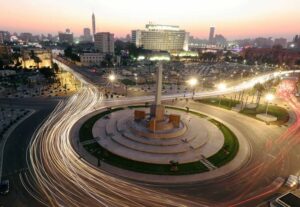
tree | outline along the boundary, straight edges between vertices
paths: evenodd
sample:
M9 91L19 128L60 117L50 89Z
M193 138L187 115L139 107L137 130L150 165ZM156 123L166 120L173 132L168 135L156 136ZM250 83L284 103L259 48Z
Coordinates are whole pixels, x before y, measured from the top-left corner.
M78 61L78 62L80 61L80 57L76 54L73 52L73 48L72 46L68 46L64 51L65 56L69 58L74 61Z
M41 60L39 57L36 56L33 58L35 63L36 63L38 70L40 68L39 65L42 61Z
M57 63L53 63L53 68L56 73L59 71L59 68Z
M259 83L255 84L254 88L257 92L257 94L256 107L258 107L260 103L260 101L262 94L265 90L265 86L263 85L264 84Z

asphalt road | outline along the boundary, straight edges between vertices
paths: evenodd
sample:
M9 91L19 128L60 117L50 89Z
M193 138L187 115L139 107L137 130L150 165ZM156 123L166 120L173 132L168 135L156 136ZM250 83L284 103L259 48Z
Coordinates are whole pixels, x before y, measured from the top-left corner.
M195 109L209 114L223 120L238 129L244 135L251 145L252 149L252 154L250 159L244 167L230 175L209 181L196 184L177 187L168 187L166 190L173 193L177 193L192 200L206 201L212 204L214 203L218 206L222 205L227 206L227 202L237 199L237 202L246 198L269 185L278 177L286 177L292 173L296 173L299 168L300 167L296 164L300 162L299 150L299 146L296 145L291 147L290 151L281 165L271 164L276 158L276 154L271 154L266 148L266 143L268 142L277 140L287 129L286 127L281 127L273 125L267 125L262 122L235 112L203 104L192 102L187 103L183 101L178 104L184 106L188 105L191 109ZM255 206L269 197L265 197L260 200L255 200L254 202L242 205L243 206ZM258 174L263 169L263 165L270 165L263 175Z
M20 124L11 134L7 141L4 149L3 170L3 177L10 179L10 193L5 196L0 196L0 205L3 205L5 207L36 207L43 206L32 197L27 191L22 184L21 179L26 177L29 173L26 158L27 148L32 136L34 132L43 121L52 111L58 102L59 101L55 99L36 98L34 99L0 99L0 105L4 106L6 105L10 105L10 107L24 108L28 108L36 110L36 112Z

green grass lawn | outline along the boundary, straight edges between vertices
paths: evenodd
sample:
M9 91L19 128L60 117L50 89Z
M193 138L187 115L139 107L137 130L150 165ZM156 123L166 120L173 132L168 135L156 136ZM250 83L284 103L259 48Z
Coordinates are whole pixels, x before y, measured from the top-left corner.
M284 124L289 121L289 116L288 111L284 108L277 106L273 105L269 105L268 112L268 114L275 116L278 120L274 122L271 123L274 124L280 125ZM262 105L261 103L257 109L244 109L241 113L252 117L255 118L256 118L256 114L266 113L266 105Z
M268 114L275 116L278 120L274 122L271 122L271 124L282 125L289 121L289 116L288 111L284 108L274 105L269 105ZM231 100L232 99L221 98L220 106L219 103L219 99L217 98L206 98L208 99L204 99L198 100L198 102L215 106L230 110L236 105L240 103L239 101ZM256 119L256 114L265 113L266 109L266 105L264 104L260 104L258 108L254 109L246 109L246 108L239 113L241 113Z
M196 162L184 164L179 164L178 169L178 171L174 172L171 171L171 165L169 164L154 164L136 161L125 158L114 154L108 151L103 148L97 143L93 143L93 144L86 145L84 146L86 150L90 152L92 155L105 162L114 166L129 170L148 174L169 175L179 175L199 173L208 171L208 169L200 162Z
M122 79L121 82L122 83L125 85L130 85L131 86L136 85L136 82L130 79Z
M85 149L98 159L115 166L125 169L138 172L149 174L170 175L180 175L193 174L200 173L208 171L207 167L199 161L194 162L190 163L181 164L179 163L177 172L171 171L171 164L154 164L136 161L125 158L114 154L105 149L97 143L93 143L91 144L84 145ZM214 124L221 130L224 135L225 141L224 145L221 150L214 155L207 159L216 166L221 166L227 163L233 159L236 154L238 150L238 142L234 134L225 126L221 123L215 120L209 120ZM93 139L92 128L96 121L114 111L122 110L124 108L115 108L110 111L105 111L98 114L92 117L84 123L80 129L79 134L81 142ZM189 112L195 114L201 117L207 117L202 114L194 111ZM137 108L144 107L142 104L137 106L133 106L127 107L132 109ZM167 107L168 108L178 110L187 111L184 109L173 107Z
M205 99L201 99L197 101L205 104L208 104L220 107L227 109L229 109L229 110L236 105L240 103L240 101L234 100L223 98L221 98L221 102L219 98L209 98Z
M224 144L223 146L217 153L207 159L216 166L219 167L227 163L233 159L236 155L238 151L239 147L239 143L234 133L227 127L221 123L215 120L209 120L218 127L222 132L224 136Z

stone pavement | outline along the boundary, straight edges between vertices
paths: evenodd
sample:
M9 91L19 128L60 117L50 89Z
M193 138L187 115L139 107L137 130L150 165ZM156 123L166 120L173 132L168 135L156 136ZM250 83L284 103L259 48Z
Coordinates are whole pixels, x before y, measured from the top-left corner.
M218 152L222 148L224 141L224 137L221 131L213 124L206 119L198 117L197 115L189 114L181 111L168 109L168 113L177 114L181 116L182 121L186 123L187 127L187 132L180 137L169 139L154 139L136 136L129 128L128 123L131 123L133 119L133 110L125 109L125 110L114 112L109 117L109 119L99 119L95 124L93 128L93 137L101 137L98 141L99 144L111 152L120 156L133 160L143 162L159 164L169 164L171 160L175 160L181 163L187 163L201 160L201 156L208 157Z
M236 135L239 141L239 150L236 156L232 161L225 165L221 167L216 169L212 169L214 166L210 166L211 171L198 174L188 175L173 176L163 175L157 175L145 174L126 170L110 165L106 163L102 162L100 168L98 165L98 159L85 150L83 146L79 141L79 129L83 123L94 115L99 113L102 110L106 109L103 107L84 117L77 122L72 129L70 133L70 137L75 150L77 151L79 159L83 159L87 161L90 165L96 169L102 170L107 173L112 175L118 177L135 181L149 183L153 184L168 185L174 185L192 183L210 180L219 177L226 176L241 168L248 160L251 154L251 148L248 142L241 132L237 129L227 123L222 122L233 131ZM225 110L224 113L228 113Z

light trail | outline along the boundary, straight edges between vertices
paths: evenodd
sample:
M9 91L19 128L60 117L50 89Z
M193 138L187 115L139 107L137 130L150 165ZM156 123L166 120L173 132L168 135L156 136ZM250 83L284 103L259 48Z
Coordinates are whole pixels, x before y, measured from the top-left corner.
M73 71L71 72L84 84L78 93L74 95L64 102L60 102L52 113L42 126L36 131L30 144L28 162L29 168L33 178L33 186L37 186L42 192L45 197L40 199L52 206L66 206L70 207L93 206L134 207L145 206L154 207L183 206L209 206L205 201L197 203L179 197L174 195L148 189L114 177L104 171L93 166L80 158L72 146L69 134L74 124L80 119L93 111L102 107L140 102L144 102L153 100L152 96L125 98L117 100L103 100L103 96L101 92L81 75ZM285 71L280 74L275 73L264 75L230 88L223 91L213 91L196 93L194 97L206 97L241 91L252 87L259 82L265 82L273 78L283 74L297 72L295 71ZM177 94L164 96L164 100L174 99L180 97L191 97L193 94ZM262 169L261 163L257 163L257 168Z
M94 107L102 101L102 96L96 87L86 84L78 93L65 102L60 102L48 119L35 134L30 146L29 152L30 163L29 161L30 171L33 176L35 186L39 187L47 199L43 202L48 202L50 206L115 206L113 207L124 206L132 207L139 206L156 206L160 207L171 206L186 206L187 204L195 206L205 206L198 204L170 195L160 192L147 189L116 178L92 166L88 163L80 159L78 155L73 149L69 135L71 129L78 120L90 112L94 111Z

